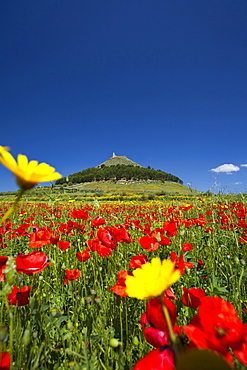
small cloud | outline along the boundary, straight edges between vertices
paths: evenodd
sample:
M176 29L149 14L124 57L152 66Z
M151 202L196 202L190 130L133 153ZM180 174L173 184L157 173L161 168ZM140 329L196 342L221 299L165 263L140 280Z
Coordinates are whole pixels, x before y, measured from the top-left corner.
M235 172L240 170L240 167L236 166L232 164L224 164L222 165L217 167L210 170L211 171L217 173L224 173L231 174L231 172Z
M247 167L247 164L242 164L239 166L243 167Z
M243 184L242 182L235 182L234 185L238 185Z

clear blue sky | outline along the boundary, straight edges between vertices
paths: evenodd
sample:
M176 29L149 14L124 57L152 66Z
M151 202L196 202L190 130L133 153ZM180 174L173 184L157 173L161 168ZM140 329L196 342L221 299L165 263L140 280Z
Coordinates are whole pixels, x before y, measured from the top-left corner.
M246 148L247 140L247 0L41 0L15 0L0 2L0 64L1 68L0 97L1 145L10 146L12 155L25 154L30 158L53 165L63 176L97 165L110 158L113 151L118 155L124 155L145 167L150 166L173 174L182 179L185 185L192 182L192 187L204 191L211 189L216 180L218 190L247 192L247 158ZM7 169L0 167L0 191L17 190L13 177Z

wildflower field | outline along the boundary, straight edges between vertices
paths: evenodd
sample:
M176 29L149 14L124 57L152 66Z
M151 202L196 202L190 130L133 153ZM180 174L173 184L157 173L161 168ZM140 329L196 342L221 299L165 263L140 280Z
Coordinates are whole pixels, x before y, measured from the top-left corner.
M75 201L73 197L67 201L51 197L45 202L27 200L25 196L37 183L56 180L62 176L47 164L28 160L26 156L19 154L16 162L9 152L9 148L0 146L0 162L14 174L20 190L12 201L0 201L0 212L0 370L53 369L70 370L129 370L174 370L207 370L247 369L247 296L246 287L247 201L245 195L233 196L164 197L150 201L144 200L115 201L116 194L107 201L96 199L90 202Z
M5 353L9 354L12 369L130 369L135 367L139 369L173 369L173 353L169 346L168 330L158 298L140 299L129 297L126 288L126 278L156 257L174 262L175 269L180 271L181 276L164 294L164 301L169 312L174 332L184 346L212 349L237 369L244 369L247 363L247 332L245 323L247 318L246 265L247 225L245 221L247 209L243 198L214 196L213 198L192 198L185 200L138 202L101 202L81 203L56 201L44 203L21 201L16 210L0 227L1 257L1 271L0 341L3 364ZM11 204L2 202L0 206L2 216L10 208ZM190 320L198 313L197 319ZM156 361L159 365L150 366ZM168 358L170 365L165 364Z

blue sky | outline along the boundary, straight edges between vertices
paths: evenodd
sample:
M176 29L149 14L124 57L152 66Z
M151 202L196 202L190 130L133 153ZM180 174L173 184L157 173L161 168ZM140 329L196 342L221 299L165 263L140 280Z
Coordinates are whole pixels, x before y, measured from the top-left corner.
M247 4L246 0L53 0L14 0L0 3L0 65L1 69L0 98L1 145L11 147L11 152L15 157L19 153L53 166L64 176L101 163L111 157L113 151L118 155L124 155L145 167L149 166L171 173L198 190L205 191L213 187L218 191L247 192L247 159L246 147L247 131ZM0 191L17 190L14 179L7 169L0 167Z

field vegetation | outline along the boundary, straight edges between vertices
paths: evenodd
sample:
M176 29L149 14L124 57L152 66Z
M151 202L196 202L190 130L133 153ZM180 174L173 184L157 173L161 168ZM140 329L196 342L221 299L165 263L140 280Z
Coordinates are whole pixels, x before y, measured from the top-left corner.
M1 351L10 355L12 369L131 369L156 347L139 321L146 310L146 302L129 297L126 292L125 280L126 274L131 274L136 266L134 261L151 262L152 258L158 257L162 260L171 258L182 272L180 280L172 286L175 298L169 299L176 309L175 318L177 327L184 328L180 334L186 346L191 339L186 333L186 328L197 311L183 298L187 289L198 288L208 297L217 297L232 304L241 322L245 323L247 319L246 263L247 257L246 246L247 240L245 219L247 210L245 196L175 196L149 201L126 200L122 202L98 199L91 202L76 201L72 192L69 199L63 200L48 198L42 202L25 198L18 206L17 210L1 226L1 278L0 335ZM246 357L242 358L234 348L228 344L217 347L218 354L235 364L235 369L245 369ZM2 200L0 205L2 216L11 206L12 202ZM244 329L241 335L241 345L246 346L246 335ZM205 347L215 349L213 339ZM224 319L236 322L232 307L231 318ZM221 328L223 339L226 328Z

